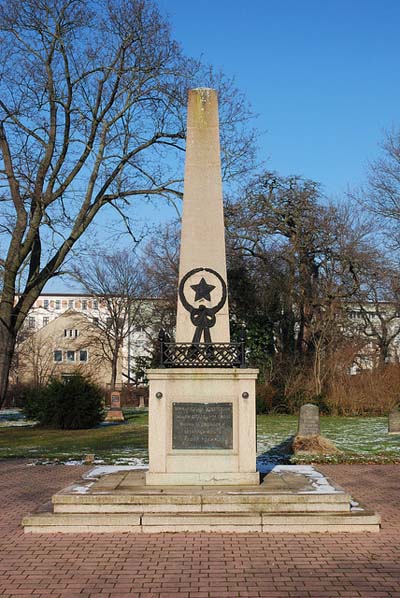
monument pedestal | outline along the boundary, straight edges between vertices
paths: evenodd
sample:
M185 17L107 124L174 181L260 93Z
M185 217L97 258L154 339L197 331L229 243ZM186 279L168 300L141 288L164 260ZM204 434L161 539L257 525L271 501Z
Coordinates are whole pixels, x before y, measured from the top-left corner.
M111 393L110 408L105 419L106 422L120 422L124 421L124 416L121 407L121 403L120 392L116 391Z
M259 475L256 471L256 428L255 385L258 369L224 368L171 368L150 370L148 374L150 385L149 408L149 470L146 476L146 485L160 486L173 485L255 485L259 483Z

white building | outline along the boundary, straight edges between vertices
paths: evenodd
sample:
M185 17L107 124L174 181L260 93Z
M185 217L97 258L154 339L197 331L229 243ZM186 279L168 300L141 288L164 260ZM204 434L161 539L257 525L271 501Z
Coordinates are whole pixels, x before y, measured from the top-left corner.
M71 310L85 315L89 321L104 329L112 322L106 302L85 293L43 293L37 299L29 312L25 322L24 329L25 335L38 331L60 316ZM120 375L119 383L133 381L132 373L139 358L150 356L152 348L151 339L154 333L146 326L133 322L129 333L125 338L121 354ZM155 299L145 299L144 303L148 311L154 303Z

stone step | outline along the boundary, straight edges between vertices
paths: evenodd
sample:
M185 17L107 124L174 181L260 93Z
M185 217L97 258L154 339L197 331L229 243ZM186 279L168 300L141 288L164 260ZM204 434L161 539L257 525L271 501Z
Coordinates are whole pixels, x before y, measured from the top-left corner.
M349 494L341 492L326 494L295 494L291 493L269 494L262 492L247 493L243 492L231 493L225 490L218 493L211 493L206 491L190 492L175 494L168 492L162 493L145 491L141 492L117 493L94 493L80 494L63 491L53 496L52 500L55 512L153 512L178 511L201 512L231 512L242 511L246 512L263 511L273 512L308 511L349 511L351 498Z
M51 513L39 513L25 517L23 523L26 532L42 533L115 532L151 533L168 532L236 532L304 533L315 532L378 532L380 525L380 517L372 512L359 510L343 513L262 513L159 513L128 514L104 513L89 514L75 513L69 514Z
M80 513L72 514L56 514L49 512L47 513L38 513L26 516L21 523L25 532L42 533L74 533L97 532L95 533L110 532L117 533L121 532L142 533L141 520L141 514L84 514Z
M271 513L310 512L350 512L350 501L305 501L271 502L263 500L255 501L227 501L213 502L209 501L187 502L166 502L156 501L152 502L146 501L98 501L92 496L90 501L66 501L54 502L53 509L55 513L147 513L151 512L168 513L178 512L199 513L219 512L224 513L250 513L267 512Z

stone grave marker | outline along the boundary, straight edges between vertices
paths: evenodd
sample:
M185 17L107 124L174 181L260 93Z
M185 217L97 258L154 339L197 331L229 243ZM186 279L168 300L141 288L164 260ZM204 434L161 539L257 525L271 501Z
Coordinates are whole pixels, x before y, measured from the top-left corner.
M399 409L395 409L389 414L388 423L388 433L391 434L400 434L400 411Z
M111 394L110 403L110 410L107 415L106 421L124 421L124 417L123 413L121 409L121 405L120 392L114 390Z
M313 404L306 404L301 406L299 415L298 434L300 436L313 436L320 434L319 407Z

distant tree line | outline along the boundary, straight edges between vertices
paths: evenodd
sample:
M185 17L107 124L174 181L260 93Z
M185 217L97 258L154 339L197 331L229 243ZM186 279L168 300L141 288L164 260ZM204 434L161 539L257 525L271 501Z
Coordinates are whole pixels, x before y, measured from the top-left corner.
M231 325L233 339L245 327L247 335L247 356L250 364L260 369L258 393L260 409L295 410L300 404L311 400L320 404L323 409L344 412L355 410L348 403L356 399L358 412L382 412L397 404L400 398L396 389L400 376L392 371L397 361L396 341L400 332L400 274L394 229L399 224L393 208L388 217L383 210L378 215L373 190L370 186L336 205L326 200L318 183L298 176L282 176L275 172L265 172L248 183L244 190L225 205ZM170 310L171 333L176 305L177 266L179 251L179 225L171 225L152 237L145 252L144 268L153 285L153 293L164 295ZM358 365L366 370L361 377L348 376ZM371 385L370 376L380 375L380 385ZM339 391L343 395L339 405L337 399ZM382 371L388 368L390 372L383 376ZM376 174L377 164L371 166Z

